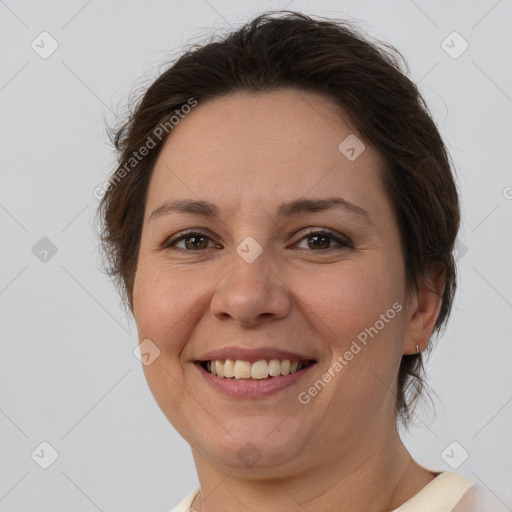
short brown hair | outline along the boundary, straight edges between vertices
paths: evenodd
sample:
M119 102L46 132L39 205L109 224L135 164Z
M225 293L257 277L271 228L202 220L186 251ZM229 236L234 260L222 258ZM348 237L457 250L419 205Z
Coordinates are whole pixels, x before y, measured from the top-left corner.
M191 97L197 102L239 91L256 93L289 87L306 91L320 92L341 106L360 135L375 146L384 157L383 182L393 206L399 226L408 287L414 290L428 268L437 263L444 271L444 288L436 292L443 298L434 332L438 332L449 316L456 287L456 270L453 251L460 220L458 196L450 159L442 139L416 86L406 75L408 68L401 54L389 44L371 41L348 22L309 16L292 11L274 11L259 16L235 31L202 45L196 45L186 51L155 80L143 95L131 108L128 119L111 132L119 162L97 210L102 222L101 238L107 272L115 278L125 302L133 313L133 291L147 192L152 170L166 137L161 138L144 158L136 162L130 160L155 129L190 102ZM415 355L403 355L398 376L397 416L406 425L411 417L412 407L424 387L422 357Z

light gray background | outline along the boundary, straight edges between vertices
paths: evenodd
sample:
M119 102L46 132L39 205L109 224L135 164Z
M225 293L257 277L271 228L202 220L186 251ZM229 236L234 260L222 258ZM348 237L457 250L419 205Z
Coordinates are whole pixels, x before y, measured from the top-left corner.
M469 455L456 471L497 492L512 492L512 387L511 383L512 337L511 213L512 209L512 74L510 60L512 45L512 4L511 0L459 1L264 1L236 2L231 0L153 1L0 1L0 164L1 171L0 204L1 247L0 286L1 342L0 351L0 511L167 511L198 484L190 449L169 424L154 401L133 351L138 342L134 322L123 313L112 285L102 273L92 223L97 203L92 190L104 182L113 160L104 129L104 117L112 121L120 103L136 84L148 84L168 57L177 55L183 44L198 40L214 31L238 25L261 11L286 7L307 13L365 20L362 29L397 46L410 64L411 78L419 84L455 162L464 206L459 256L460 284L452 319L427 367L438 414L422 413L405 441L416 460L434 470L450 470L446 460L460 462L466 450ZM49 32L60 47L45 60L30 47L43 30ZM456 59L448 55L440 44L455 30L469 43L469 48ZM48 237L59 251L43 263L31 250L42 237ZM58 459L44 470L30 457L34 449L42 461L50 452L37 447L45 440L58 451ZM446 43L458 51L463 41L451 38Z

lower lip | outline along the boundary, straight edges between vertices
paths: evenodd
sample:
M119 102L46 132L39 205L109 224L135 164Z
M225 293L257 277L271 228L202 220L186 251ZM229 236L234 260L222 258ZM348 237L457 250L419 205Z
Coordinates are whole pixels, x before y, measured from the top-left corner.
M200 373L207 383L227 395L232 397L249 399L270 396L294 384L310 371L317 363L312 364L297 372L282 376L259 380L245 381L220 377L214 375L205 370L198 362L193 365L197 367Z

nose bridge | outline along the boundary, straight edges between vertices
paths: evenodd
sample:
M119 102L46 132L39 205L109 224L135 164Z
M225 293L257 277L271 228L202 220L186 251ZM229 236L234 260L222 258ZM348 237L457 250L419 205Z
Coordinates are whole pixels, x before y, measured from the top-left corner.
M253 324L265 317L281 318L289 312L290 304L287 288L283 279L278 275L276 261L273 261L271 250L265 249L253 238L247 236L232 252L229 257L230 269L217 284L211 304L212 313L219 317L230 317L242 324Z

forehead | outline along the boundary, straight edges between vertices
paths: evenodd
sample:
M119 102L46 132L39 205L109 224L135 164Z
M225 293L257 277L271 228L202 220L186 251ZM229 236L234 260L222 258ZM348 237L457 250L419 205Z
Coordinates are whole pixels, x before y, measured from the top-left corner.
M317 93L289 89L255 94L235 93L201 102L173 128L160 153L154 169L148 196L148 204L173 198L197 196L203 199L223 197L225 201L236 196L238 201L232 208L239 208L241 198L257 200L262 204L275 200L288 200L308 195L323 196L341 194L347 199L357 203L372 203L364 197L382 195L380 173L384 162L376 149L356 134L343 110L331 100ZM346 140L358 152L365 148L354 161L343 152Z

